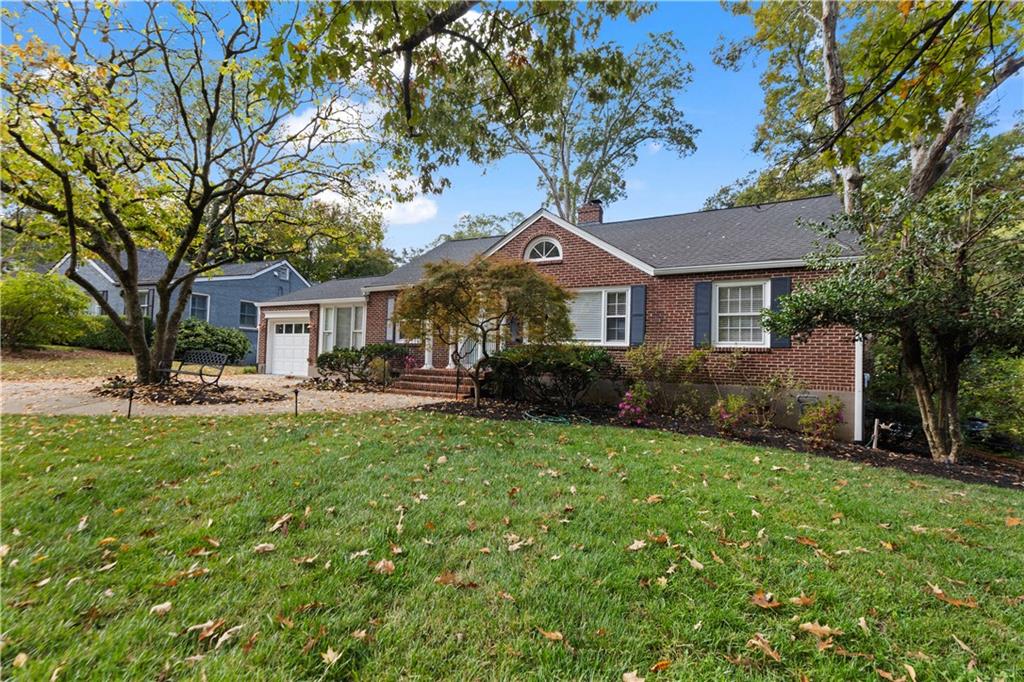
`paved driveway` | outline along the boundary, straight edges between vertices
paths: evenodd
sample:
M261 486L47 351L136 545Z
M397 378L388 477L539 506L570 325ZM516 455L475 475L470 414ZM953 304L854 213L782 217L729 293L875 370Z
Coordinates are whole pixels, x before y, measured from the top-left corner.
M127 412L127 401L92 394L88 391L102 382L100 378L83 379L49 379L37 381L5 381L0 384L0 411L4 414L76 415L121 415ZM237 375L222 377L222 384L258 388L287 394L288 400L270 402L211 405L169 405L134 401L132 416L162 415L226 415L291 413L294 409L293 389L298 385L298 379L266 375ZM389 393L350 393L299 389L299 412L332 411L346 413L403 408L440 401L436 398Z

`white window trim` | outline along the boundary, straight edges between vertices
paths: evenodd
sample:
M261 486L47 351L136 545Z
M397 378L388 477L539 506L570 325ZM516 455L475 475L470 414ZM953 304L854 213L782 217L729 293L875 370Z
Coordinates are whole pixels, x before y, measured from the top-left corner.
M240 305L239 312L239 329L248 330L258 330L260 312L258 303L250 300L240 299L239 304ZM245 326L241 324L241 303L250 303L255 307L256 325L252 326Z
M188 311L189 319L197 319L192 317L192 297L200 296L206 298L206 313L204 321L209 322L211 298L209 294L193 292L190 295L190 299L188 305Z
M318 348L319 352L327 352L334 349L329 347L331 344L326 341L330 336L333 343L334 329L329 327L326 323L327 315L327 310L335 310L332 322L336 323L337 310L343 308L351 308L362 307L360 318L361 326L359 330L356 330L354 324L350 330L350 345L352 342L352 336L356 333L362 334L360 344L349 346L353 348L363 348L366 344L367 305L361 299L356 302L338 305L322 305L320 309L320 320L325 321L321 329ZM353 323L355 320L355 315L353 315Z
M719 289L723 287L761 285L763 296L762 310L771 308L770 280L750 279L746 280L717 281L712 283L711 322L712 346L722 348L770 348L771 337L767 329L762 328L762 339L761 343L719 341L718 337L719 297Z
M559 261L563 260L563 248L560 241L550 236L545 235L536 238L529 242L524 252L524 259L529 262L539 263ZM530 258L530 254L533 248L541 242L551 242L558 248L558 256L539 258Z
M574 293L594 292L598 291L602 292L601 309L601 341L591 340L574 339L572 341L586 345L614 347L628 347L631 330L631 304L630 287L591 288L574 289ZM609 293L625 293L626 302L625 323L625 338L621 341L607 341L607 301Z

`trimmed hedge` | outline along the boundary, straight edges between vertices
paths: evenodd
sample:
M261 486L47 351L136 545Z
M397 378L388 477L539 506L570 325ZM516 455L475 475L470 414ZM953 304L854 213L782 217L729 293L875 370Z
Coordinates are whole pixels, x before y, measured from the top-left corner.
M348 349L340 348L320 354L317 358L317 369L323 375L329 378L341 379L347 382L357 381L374 383L378 382L387 383L389 378L388 366L393 362L405 359L409 354L407 347L394 343L382 343L368 344L358 349Z
M615 366L612 356L605 349L581 344L526 344L509 348L488 358L485 367L488 373L484 388L491 396L501 399L520 400L536 403L550 403L569 408L575 407L594 381L602 376L609 376L613 373Z
M186 319L180 324L175 351L175 356L180 358L185 351L196 350L208 350L218 352L227 355L229 363L237 363L245 357L251 349L251 344L245 333L237 329L217 327L206 322L193 319Z
M85 348L115 352L130 352L131 350L126 339L108 316L104 315L88 315L83 318L78 335L70 341L70 345ZM147 342L152 343L153 322L147 318L144 323Z

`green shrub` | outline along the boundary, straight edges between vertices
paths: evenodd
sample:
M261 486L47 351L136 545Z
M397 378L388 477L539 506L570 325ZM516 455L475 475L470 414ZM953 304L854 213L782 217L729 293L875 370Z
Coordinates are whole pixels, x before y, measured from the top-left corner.
M359 349L349 349L339 348L320 354L317 359L317 370L327 378L343 380L347 382L355 381L384 384L388 383L390 376L389 368L392 363L403 362L409 355L408 348L394 342L368 344Z
M130 347L126 339L110 318L105 315L90 315L84 317L80 324L75 337L69 341L70 345L86 348L114 352L131 352ZM152 342L153 322L146 317L144 324L147 342Z
M668 357L668 344L646 344L627 350L624 357L627 376L634 380L633 387L639 382L644 382L649 398L649 406L652 411L665 414L677 412L682 401L686 403L686 410L691 405L694 392L691 386L680 386L685 383L693 382L704 367L710 353L709 349L696 349L670 359Z
M3 323L0 327L0 346L6 349L16 349L28 346L57 343L68 343L77 335L79 326L87 310L89 298L81 289L61 275L30 272L20 272L4 276L0 281L0 305L2 309Z
M489 392L494 397L540 403L552 403L565 407L574 407L594 381L601 376L610 374L615 366L611 355L605 349L581 344L526 344L509 348L487 359L485 367L488 373L486 385Z
M843 402L829 395L825 400L806 406L799 420L799 425L808 444L815 448L821 448L831 441L835 440L837 427L843 420L842 416Z
M187 351L196 350L208 350L218 352L227 355L229 363L236 363L246 356L251 348L251 344L245 333L237 329L217 327L201 320L187 319L180 324L175 351L175 356L179 358Z
M741 428L751 423L754 418L748 399L740 394L729 394L714 403L711 407L709 413L712 422L719 433L730 435L736 434Z

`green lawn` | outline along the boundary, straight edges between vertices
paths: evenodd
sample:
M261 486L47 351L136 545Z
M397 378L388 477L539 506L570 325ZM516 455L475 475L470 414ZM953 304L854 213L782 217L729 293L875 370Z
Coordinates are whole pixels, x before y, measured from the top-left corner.
M135 373L135 364L131 354L110 352L60 346L50 346L40 349L30 349L14 353L5 353L0 361L0 375L5 380L16 381L23 380L44 379L109 377L115 375L133 377ZM225 367L225 374L237 374L242 372L242 367Z
M355 416L132 420L8 417L3 420L3 666L9 673L18 654L27 678L46 679L61 665L61 678L258 679L618 679L634 669L647 680L752 677L786 680L878 679L876 668L904 677L910 664L919 680L1015 678L1024 659L1024 524L1022 493L879 470L807 455L637 430L496 422L414 413ZM843 631L821 645L799 625L817 622ZM780 605L763 609L750 599L761 588ZM759 632L780 661L747 644ZM930 582L949 600L977 604L958 607L933 595ZM270 527L285 513L293 517L274 533ZM276 546L268 554L253 551L262 542ZM814 603L791 604L802 592ZM165 616L150 610L170 602Z

